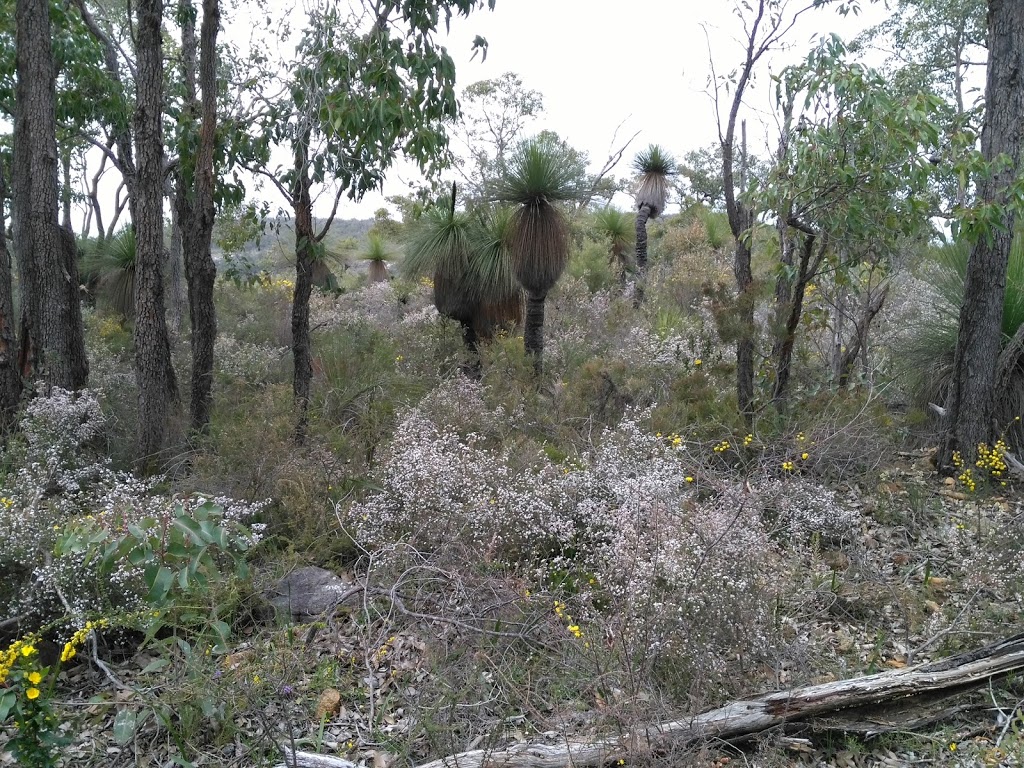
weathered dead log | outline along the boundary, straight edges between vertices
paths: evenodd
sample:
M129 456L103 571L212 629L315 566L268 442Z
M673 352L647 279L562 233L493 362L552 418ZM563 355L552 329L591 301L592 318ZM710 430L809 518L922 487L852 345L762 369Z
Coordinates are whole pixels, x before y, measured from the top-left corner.
M650 726L616 738L585 742L566 737L547 743L521 743L499 750L473 750L436 759L418 768L563 768L567 766L596 766L682 746L709 739L738 739L789 723L819 723L829 729L845 728L867 735L888 731L894 721L923 723L955 710L935 710L935 703L1024 668L1024 632L983 648L937 661L863 677L800 687L737 701L689 718ZM277 768L350 768L352 763L342 759L286 750L287 761Z

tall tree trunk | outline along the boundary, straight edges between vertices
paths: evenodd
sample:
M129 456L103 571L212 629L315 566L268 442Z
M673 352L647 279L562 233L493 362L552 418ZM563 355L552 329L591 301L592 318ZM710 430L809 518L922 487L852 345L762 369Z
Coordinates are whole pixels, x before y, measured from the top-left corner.
M754 222L753 212L736 196L736 176L734 143L738 113L744 91L756 61L752 53L756 28L750 38L747 61L735 90L725 132L720 138L723 161L723 180L725 201L730 229L734 239L734 260L733 269L737 287L736 318L738 329L736 356L736 385L738 409L749 426L752 419L754 395L754 361L756 328L754 319L755 299L751 262L750 231Z
M184 273L183 250L183 241L181 221L178 211L183 203L178 199L182 193L180 184L176 184L167 194L172 199L170 241L166 267L167 271L166 284L168 295L169 332L173 346L177 345L178 338L184 329L184 320L187 309L187 290Z
M545 309L546 293L529 292L527 296L527 302L524 326L524 349L533 358L535 373L539 376L543 370L544 337L543 332Z
M7 196L6 173L3 162L4 156L0 154L0 432L5 435L13 420L21 392L22 383L18 366L18 349L15 331L16 323L14 318L11 257L8 248L4 223L5 216L4 209Z
M296 146L295 159L296 185L293 194L296 246L296 279L293 297L292 318L292 341L294 368L293 375L293 395L299 412L296 433L298 442L304 441L308 420L308 413L312 376L312 364L309 311L316 243L313 225L311 193L311 182L308 172L308 143L309 133L300 138Z
M1012 201L1005 200L1005 192L1019 172L1024 126L1024 4L1015 0L988 0L988 62L985 117L981 141L983 156L991 163L1004 154L1012 161L995 173L979 180L978 195L980 202L999 204L1002 212L1001 221L974 244L968 261L953 375L947 407L950 419L939 457L939 467L949 472L953 453L959 450L966 465L972 467L979 443L992 443L996 435L994 424L996 366L1000 351L1002 318L1008 259L1016 220L1016 212Z
M155 471L159 454L164 449L172 403L177 403L177 385L171 362L163 293L162 264L164 259L163 236L163 141L161 127L163 92L163 50L161 34L162 0L139 0L137 7L137 76L135 126L137 173L133 212L137 243L136 260L135 301L136 316L134 333L135 363L139 408L138 419L139 461L142 471Z
M69 232L73 232L71 217L72 189L71 174L71 152L69 147L61 147L61 162L62 182L60 190L60 194L62 207L62 213L61 226Z
M180 0L179 17L182 21L182 53L186 94L186 110L195 117L201 112L198 145L195 157L179 157L179 176L176 200L182 235L185 272L188 288L192 360L190 408L192 430L201 433L208 429L212 406L213 354L216 335L216 319L213 295L216 271L211 252L211 244L215 213L213 161L216 124L216 43L220 15L219 0L204 0L200 39L199 85L203 101L198 101L196 85L196 67L195 10L191 0Z
M55 78L48 4L47 0L17 0L16 62L17 78L15 105L14 164L12 176L14 196L15 245L22 276L25 363L48 384L72 390L85 386L88 376L80 302L77 257L73 235L59 226L58 153L56 141Z
M802 315L807 286L817 271L827 246L824 241L819 243L816 233L808 227L799 227L804 235L796 278L791 291L788 290L783 303L779 308L780 313L785 308L786 316L784 328L776 345L777 349L774 361L775 369L775 384L773 400L777 408L781 408L786 400L797 331ZM816 244L818 246L816 256L814 253Z

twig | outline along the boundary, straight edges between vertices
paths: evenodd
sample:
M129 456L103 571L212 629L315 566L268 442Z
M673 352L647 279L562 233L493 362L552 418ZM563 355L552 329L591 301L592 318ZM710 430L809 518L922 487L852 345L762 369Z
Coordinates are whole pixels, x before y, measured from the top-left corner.
M908 666L912 664L915 657L944 637L952 632L954 628L960 625L960 621L977 597L981 594L981 590L977 589L969 598L955 619L944 629L936 634L924 643L916 648L908 651L906 655L906 662Z

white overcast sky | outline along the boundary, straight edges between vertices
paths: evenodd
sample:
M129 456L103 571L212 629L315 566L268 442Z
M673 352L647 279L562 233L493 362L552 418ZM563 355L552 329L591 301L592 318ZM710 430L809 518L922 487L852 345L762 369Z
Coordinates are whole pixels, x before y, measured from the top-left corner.
M708 84L711 58L720 76L735 68L742 53L740 19L733 13L733 0L649 0L628 2L608 0L497 0L494 12L476 11L469 18L453 20L451 33L445 42L456 63L459 88L512 71L520 75L526 87L542 92L546 110L533 127L554 130L576 148L587 151L593 164L599 167L606 158L618 125L618 145L640 130L615 175L623 176L635 151L651 143L660 144L679 157L716 140L717 130ZM847 39L887 16L883 3L864 2L861 15L842 17L829 8L810 11L786 38L791 50L774 56L760 65L745 108L751 152L764 153L769 140L765 121L771 119L771 72L802 58L822 36L834 31ZM361 206L349 205L339 214L346 217L367 217L383 203L380 195L369 195ZM476 34L485 37L490 45L486 61L470 60L471 42ZM385 181L384 195L403 193L408 171L400 170Z

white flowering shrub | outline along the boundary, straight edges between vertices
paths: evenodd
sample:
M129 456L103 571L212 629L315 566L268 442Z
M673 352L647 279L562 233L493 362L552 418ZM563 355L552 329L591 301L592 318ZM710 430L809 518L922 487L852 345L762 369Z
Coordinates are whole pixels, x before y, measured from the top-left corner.
M0 591L0 610L4 616L27 615L38 625L69 614L80 616L109 610L128 611L139 606L147 591L142 564L121 560L101 574L102 563L88 547L69 547L62 545L74 531L87 530L96 546L153 520L163 528L182 513L187 516L205 504L205 500L171 498L157 490L163 478L143 479L111 469L107 461L99 459L88 445L103 431L103 418L95 391L73 393L54 388L49 395L36 397L27 404L20 432L12 437L4 453L5 476L0 479L0 571L5 575ZM214 499L218 514L247 547L258 541L260 530L245 526L262 508L263 504L246 504L227 499Z
M216 339L214 349L214 358L217 370L221 374L240 379L251 385L259 385L282 379L287 367L289 348L247 342L234 337L221 334Z
M643 429L644 412L629 412L617 427L604 430L592 452L560 464L541 454L525 456L508 441L491 441L481 432L467 431L466 413L476 413L484 423L508 417L483 407L477 384L462 379L436 393L405 415L382 459L375 481L381 490L339 512L352 537L365 549L377 553L399 541L462 574L496 562L544 585L564 590L574 601L573 614L611 632L634 661L673 658L673 665L722 671L726 658L752 655L767 646L771 600L766 598L775 551L761 523L761 499L731 484L698 490L690 474L695 463L680 444L673 445Z
M756 493L763 499L765 523L774 536L789 543L800 544L814 538L824 543L835 544L852 540L859 529L861 518L857 510L843 503L834 490L815 482L796 477L782 479L769 476L757 481L754 486Z

